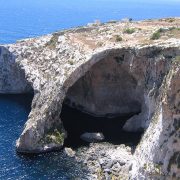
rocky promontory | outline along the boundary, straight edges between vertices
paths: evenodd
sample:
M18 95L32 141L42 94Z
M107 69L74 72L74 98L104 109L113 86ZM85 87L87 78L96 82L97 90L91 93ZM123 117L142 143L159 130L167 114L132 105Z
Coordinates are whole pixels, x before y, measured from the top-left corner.
M68 134L64 128L60 116L63 102L69 106L97 117L113 117L120 115L132 114L123 127L124 131L133 132L145 131L138 145L132 154L126 157L132 157L127 169L128 175L131 179L161 179L165 178L170 179L180 177L180 75L180 18L168 18L166 19L135 21L113 21L106 23L96 23L85 26L62 31L36 38L21 40L14 44L0 45L0 93L5 94L34 93L31 111L23 131L16 144L17 152L28 153L38 153L61 149ZM114 157L121 153L121 148L115 148ZM115 178L118 178L117 173Z

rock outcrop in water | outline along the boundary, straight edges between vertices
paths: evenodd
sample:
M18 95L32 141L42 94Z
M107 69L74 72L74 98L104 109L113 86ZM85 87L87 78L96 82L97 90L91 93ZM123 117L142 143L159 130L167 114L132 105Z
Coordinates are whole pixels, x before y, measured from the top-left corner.
M97 116L112 116L128 114L134 114L124 125L124 130L129 131L137 131L146 130L141 141L135 151L133 163L130 172L132 179L162 178L164 177L171 178L180 176L180 139L179 141L180 125L180 32L179 27L180 23L180 19L175 19L169 19L153 20L138 22L115 22L72 29L59 32L45 36L20 41L14 44L6 45L0 47L0 93L28 93L34 91L34 98L32 104L32 108L22 133L16 144L18 152L32 153L43 152L61 148L67 135L60 118L62 104L64 100L68 105ZM154 32L161 34L159 39L152 36Z

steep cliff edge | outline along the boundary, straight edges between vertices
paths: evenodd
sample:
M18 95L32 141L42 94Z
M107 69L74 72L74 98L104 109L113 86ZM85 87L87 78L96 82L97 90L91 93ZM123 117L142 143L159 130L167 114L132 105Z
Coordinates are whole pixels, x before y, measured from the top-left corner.
M124 127L125 131L138 131L144 129L145 133L134 154L134 160L131 172L132 178L141 178L165 176L174 177L180 176L179 172L180 144L179 140L180 106L180 19L176 18L171 21L167 19L156 20L137 22L115 22L67 30L44 36L38 38L23 40L16 43L0 47L0 93L21 93L34 91L34 97L30 114L20 137L17 141L17 151L26 153L43 152L61 148L63 144L66 133L60 118L62 104L64 100L69 105L91 114L99 116L114 116L118 114L134 113L135 115L127 121ZM159 33L158 37L154 38L153 33Z

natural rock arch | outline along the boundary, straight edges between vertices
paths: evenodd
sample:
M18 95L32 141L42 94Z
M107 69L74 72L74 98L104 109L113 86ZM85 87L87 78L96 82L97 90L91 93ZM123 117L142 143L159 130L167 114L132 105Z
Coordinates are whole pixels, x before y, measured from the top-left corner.
M136 103L141 101L141 113L130 118L123 128L128 131L137 131L147 128L154 113L159 96L157 94L165 76L169 72L170 65L159 56L160 52L165 56L169 53L174 54L170 49L165 51L158 47L149 47L140 49L128 48L108 49L94 54L85 61L78 65L71 68L64 79L60 79L58 83L53 81L49 82L41 89L35 95L32 106L33 108L30 114L24 130L21 136L17 142L17 149L21 152L37 152L48 151L54 149L61 148L66 136L60 118L62 104L67 93L70 88L94 66L98 63L102 63L110 58L113 63L117 64L123 71L127 76L133 83L131 83L132 87L136 86L135 90L137 97L135 97ZM62 141L54 141L53 138L49 142L49 136L53 137L58 134L53 131L59 131L57 139ZM93 114L92 109L86 110ZM135 109L136 112L139 112L139 109ZM141 100L136 100L138 96ZM152 69L156 69L156 71L151 71ZM128 112L127 110L122 113Z
M67 105L73 106L78 109L86 112L95 116L114 116L130 114L135 114L141 112L141 104L143 100L143 90L138 86L137 81L131 74L125 66L124 68L122 62L118 62L118 58L124 60L123 55L118 57L112 55L108 55L108 56L98 62L94 65L86 72L84 76L77 80L75 84L69 88L66 94L66 99L65 101Z
M8 69L10 73L2 72L0 75L2 82L5 82L3 77L4 73L13 84L2 83L0 86L0 91L6 94L5 90L12 93L11 88L17 80L22 86L22 93L30 83L34 91L34 97L32 105L32 109L24 128L23 132L17 142L17 151L21 152L32 153L43 152L61 148L64 141L65 135L60 116L63 101L71 87L92 68L97 64L105 62L110 56L115 64L116 61L118 67L126 74L131 83L132 87L136 86L137 97L141 98L141 113L130 118L125 124L124 129L128 131L136 131L142 128L146 130L144 135L134 154L135 158L135 162L132 168L133 177L141 178L138 173L142 174L149 173L142 170L144 164L151 163L162 163L163 172L168 173L172 176L177 172L173 167L178 167L179 147L179 139L177 139L179 131L178 121L179 121L179 73L179 44L173 44L162 46L161 45L144 47L128 48L114 48L92 52L82 58L77 60L73 66L69 65L67 70L67 62L63 62L60 67L62 71L41 71L39 70L42 65L48 66L46 61L39 62L32 58L38 56L39 51L35 51L36 55L32 57L28 57L28 52L22 56L20 55L16 57L11 55L13 48L17 50L16 47L1 48L1 54L7 54L0 58L1 67ZM21 74L20 79L13 80L12 74L13 66ZM21 91L18 86L14 86L14 93L20 93ZM93 108L85 110L93 113ZM52 61L50 67L54 65L54 61ZM99 115L102 115L102 111L98 111ZM138 92L142 92L142 94L138 96ZM5 85L10 85L7 89ZM161 147L162 151L158 151ZM33 46L31 44L27 47Z
M144 101L144 90L142 86L138 84L138 79L135 78L128 65L127 62L131 52L122 50L112 50L103 57L99 59L96 63L91 66L85 74L81 77L68 89L63 103L69 106L78 110L96 117L114 118L119 117L121 122L120 124L116 124L119 126L119 131L121 131L121 127L125 120L124 117L131 117L131 120L135 114L135 123L130 123L130 125L125 125L125 130L132 131L142 131L145 127L143 120L144 116L142 117L137 114L147 114L148 110ZM66 126L65 126L68 130L72 129L67 125L68 123L70 127L70 120L66 120L69 122L64 122ZM72 119L72 123L74 123L73 120L76 121L76 117L68 117L68 119ZM100 126L99 123L104 121L99 120L94 126ZM79 121L79 126L83 126L84 122ZM73 128L78 128L78 124L74 124L76 127ZM64 118L64 110L62 120L65 121ZM113 120L109 119L112 123L113 125ZM74 134L74 135L78 134L78 131ZM104 122L107 123L107 118ZM89 126L87 129L91 129ZM104 129L100 128L102 131ZM123 117L122 120L120 117ZM112 130L112 128L108 128ZM133 125L136 124L136 126Z

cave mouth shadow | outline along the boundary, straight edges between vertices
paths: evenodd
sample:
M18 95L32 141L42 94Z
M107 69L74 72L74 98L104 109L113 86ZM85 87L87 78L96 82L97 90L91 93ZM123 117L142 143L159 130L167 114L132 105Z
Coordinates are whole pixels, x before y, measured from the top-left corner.
M80 137L82 134L87 132L90 133L94 132L99 132L103 133L104 137L105 137L103 141L100 142L107 142L116 145L124 144L132 147L136 147L140 141L142 136L143 132L126 132L122 129L127 120L136 114L126 114L116 117L96 117L86 113L82 112L79 110L75 108L73 108L63 103L61 114L60 116L63 123L64 127L67 132L67 138L65 139L64 146L67 147L77 148L83 146L88 146L90 143L83 141Z
M69 87L66 92L62 106L60 117L68 136L65 140L65 146L76 147L83 145L88 145L88 143L84 142L80 139L80 136L85 133L95 133L99 132L103 134L105 138L104 141L116 145L122 144L135 146L139 143L143 132L138 132L140 129L144 129L141 121L145 121L142 116L138 116L130 121L126 128L135 132L127 132L123 131L123 127L128 119L135 115L141 113L141 115L146 113L146 106L144 94L144 88L141 84L141 82L127 64L131 55L129 52L122 50L115 50L108 53L103 57L96 57L96 62L92 65L82 67L83 71L79 75L79 77L75 77L69 80Z

